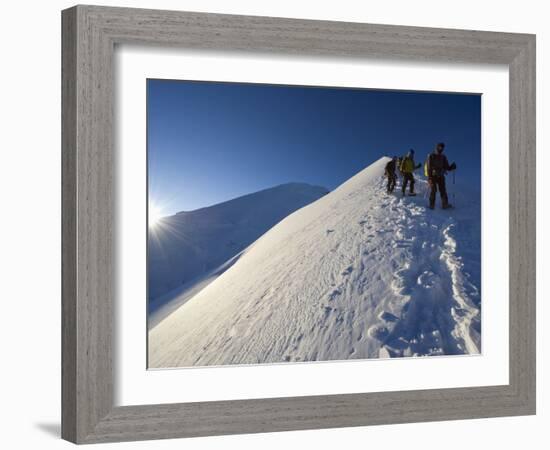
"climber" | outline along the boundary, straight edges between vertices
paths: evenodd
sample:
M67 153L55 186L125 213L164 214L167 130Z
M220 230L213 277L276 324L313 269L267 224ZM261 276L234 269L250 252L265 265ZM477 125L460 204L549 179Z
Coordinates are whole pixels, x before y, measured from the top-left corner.
M388 193L392 193L395 187L397 178L396 171L396 169L397 157L395 156L386 164L385 169L385 176L386 176L388 180L387 187L387 191Z
M454 162L449 165L447 158L443 153L445 146L442 142L437 144L433 152L428 155L425 165L425 173L428 178L428 182L430 189L429 205L430 209L434 209L437 191L439 190L443 209L447 209L453 207L449 203L446 188L445 176L448 171L456 170L456 165Z
M417 194L414 191L414 186L415 182L413 172L417 169L421 167L421 164L416 165L414 161L414 150L410 149L406 156L403 158L401 163L399 167L400 172L403 176L402 189L402 194L404 197L406 190L407 184L409 184L410 182L409 195L413 196Z

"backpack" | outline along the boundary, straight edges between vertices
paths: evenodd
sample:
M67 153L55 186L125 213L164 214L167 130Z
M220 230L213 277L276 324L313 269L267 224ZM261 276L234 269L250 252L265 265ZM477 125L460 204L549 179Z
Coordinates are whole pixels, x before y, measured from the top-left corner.
M425 177L429 177L428 170L428 168L430 160L431 154L428 154L428 155L425 161L424 166L424 175Z
M405 157L402 161L401 165L400 166L400 171L406 173L412 173L414 170L414 162L411 158L407 157Z
M439 154L430 153L427 158L424 167L424 172L427 177L432 176L440 176L445 175L449 166L446 156ZM427 173L429 168L431 168L431 174ZM453 166L450 170L454 170Z

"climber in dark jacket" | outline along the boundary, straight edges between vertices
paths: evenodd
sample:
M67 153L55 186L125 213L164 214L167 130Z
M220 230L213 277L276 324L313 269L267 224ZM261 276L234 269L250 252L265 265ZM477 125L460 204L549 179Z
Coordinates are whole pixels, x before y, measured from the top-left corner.
M445 147L445 143L438 143L434 151L430 154L428 156L426 163L426 173L430 189L429 208L434 210L437 190L439 190L443 209L447 209L453 206L449 204L446 188L445 177L446 171L452 171L456 169L456 164L453 162L450 166L447 159L447 158L443 153Z
M385 176L386 176L388 180L387 187L387 191L388 193L392 193L395 187L397 178L396 171L396 169L397 157L395 156L386 164L385 169Z

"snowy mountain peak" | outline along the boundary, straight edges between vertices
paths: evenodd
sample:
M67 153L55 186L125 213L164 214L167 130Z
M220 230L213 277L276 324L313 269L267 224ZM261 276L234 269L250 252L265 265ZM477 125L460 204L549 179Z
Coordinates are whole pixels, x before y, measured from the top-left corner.
M192 294L182 293L186 300L149 331L149 367L158 367L315 361L400 356L476 353L480 351L480 283L479 258L480 238L478 214L479 203L457 195L461 208L453 211L427 210L424 197L426 182L418 180L418 197L401 197L401 193L389 195L385 192L384 167L389 158L384 157L358 173L333 191L287 216L249 246L219 274ZM468 259L470 272L463 270Z
M187 212L183 212L161 219L154 228L149 230L148 253L149 310L154 310L164 302L160 297L185 284L193 281L219 266L240 252L287 215L327 194L327 188L301 183L288 183L229 200L215 205Z
M334 192L340 195L360 189L364 188L366 186L370 186L374 183L375 185L379 181L380 177L384 175L385 164L392 159L384 156L350 178L338 187Z
M181 211L175 215L192 215L199 214L206 210L234 210L237 215L243 213L242 208L246 208L247 206L258 207L262 201L272 201L276 200L294 202L296 198L311 198L315 199L319 196L328 193L327 189L320 186L315 186L307 183L292 182L282 184L238 197L213 205L190 211Z

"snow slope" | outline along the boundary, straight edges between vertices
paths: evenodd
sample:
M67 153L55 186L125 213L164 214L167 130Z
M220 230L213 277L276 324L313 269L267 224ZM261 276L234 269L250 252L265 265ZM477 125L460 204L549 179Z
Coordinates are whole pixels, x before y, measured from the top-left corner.
M353 177L329 194L289 215L248 247L232 266L148 331L149 367L268 363L292 361L339 360L363 358L475 353L480 352L480 192L469 192L465 186L456 195L457 208L449 211L427 209L424 197L426 182L417 182L418 197L401 197L401 193L390 195L385 193L382 175L387 158L382 158Z
M287 215L319 198L328 192L326 188L300 183L288 183L241 197L212 206L163 218L149 231L148 250L148 269L149 309L154 311L170 298L164 295L182 285L193 283L240 252Z

